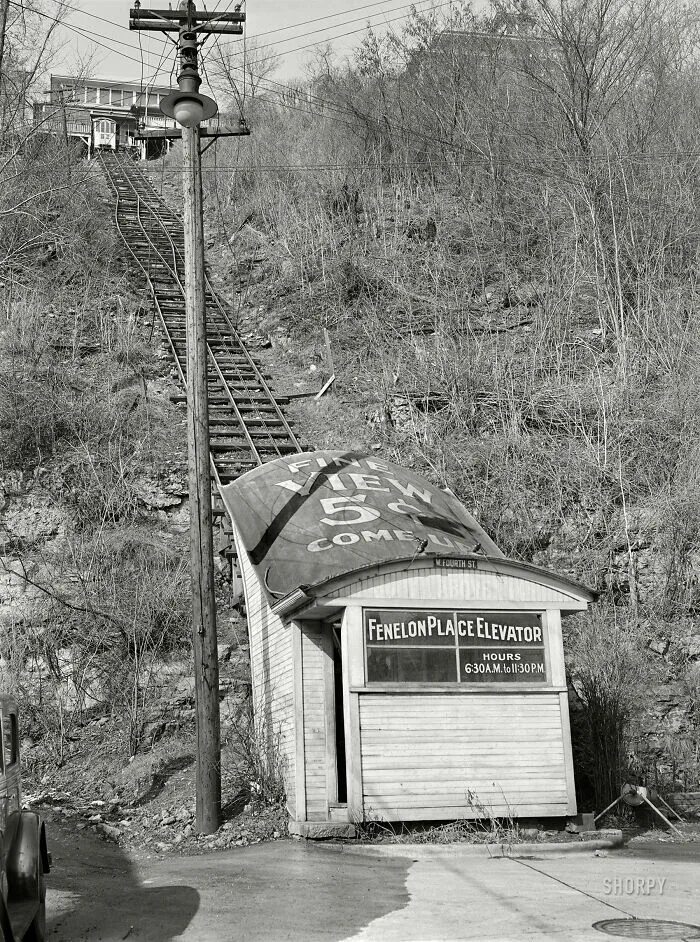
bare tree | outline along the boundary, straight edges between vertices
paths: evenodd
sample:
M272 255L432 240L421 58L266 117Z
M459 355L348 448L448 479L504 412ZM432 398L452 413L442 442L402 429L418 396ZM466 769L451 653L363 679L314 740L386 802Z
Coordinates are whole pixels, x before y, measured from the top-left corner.
M641 95L647 85L661 82L677 54L676 41L680 10L674 3L663 3L658 0L530 0L520 6L531 26L529 41L523 45L519 60L520 68L532 85L564 120L565 125L581 152L589 154L594 140L628 97Z
M240 106L245 99L255 100L260 91L266 91L266 80L277 71L281 64L281 57L270 44L261 44L254 38L248 40L231 50L218 46L209 70L213 79L221 83L224 88L233 92Z

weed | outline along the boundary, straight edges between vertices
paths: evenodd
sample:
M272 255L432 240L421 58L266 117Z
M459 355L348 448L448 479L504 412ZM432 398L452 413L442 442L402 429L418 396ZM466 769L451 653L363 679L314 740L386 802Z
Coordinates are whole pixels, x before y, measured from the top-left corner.
M267 804L283 804L285 799L284 762L281 747L281 733L270 728L262 711L253 715L248 703L239 710L233 721L228 724L222 741L228 748L235 759L237 776L244 781L249 793L251 800Z

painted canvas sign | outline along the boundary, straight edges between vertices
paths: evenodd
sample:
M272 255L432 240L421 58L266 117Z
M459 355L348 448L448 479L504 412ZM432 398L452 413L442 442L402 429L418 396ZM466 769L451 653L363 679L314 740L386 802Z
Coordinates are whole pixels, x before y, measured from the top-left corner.
M254 469L223 489L222 494L252 563L264 588L273 599L282 597L298 587L316 585L332 577L385 561L435 554L456 558L481 553L502 556L493 541L453 496L414 473L389 462L362 453L327 451L288 456Z

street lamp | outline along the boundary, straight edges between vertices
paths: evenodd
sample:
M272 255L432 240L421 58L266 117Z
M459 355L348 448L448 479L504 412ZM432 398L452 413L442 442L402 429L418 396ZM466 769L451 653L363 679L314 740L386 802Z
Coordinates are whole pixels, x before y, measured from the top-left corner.
M203 121L212 118L217 114L218 108L215 101L207 96L201 95L197 92L198 81L193 88L183 87L183 76L189 85L191 78L182 74L178 77L179 91L174 92L162 99L160 106L161 112L176 121L183 128L195 128Z
M180 42L181 70L177 78L179 89L161 100L160 109L163 114L173 119L184 128L196 128L203 120L207 120L217 115L218 107L214 100L198 93L201 81L197 68L197 48L196 33L183 27L180 33Z

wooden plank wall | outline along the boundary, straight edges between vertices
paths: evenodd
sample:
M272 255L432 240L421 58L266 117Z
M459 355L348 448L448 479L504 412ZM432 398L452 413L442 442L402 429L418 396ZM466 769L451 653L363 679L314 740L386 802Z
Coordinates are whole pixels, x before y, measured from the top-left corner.
M261 722L263 737L268 746L279 746L283 763L288 807L293 818L296 817L295 761L296 749L294 719L294 684L292 660L292 631L271 611L252 566L237 534L234 532L244 589L247 613L254 708L257 722Z
M314 623L306 621L302 637L304 747L305 765L306 819L310 821L327 820L329 812L328 797L327 766L326 680L327 640L322 630L314 630Z
M465 696L434 694L360 694L359 703L364 817L369 820L376 818L412 820L484 816L485 812L495 816L559 816L571 813L567 791L567 777L559 694L546 692L535 694L485 694ZM471 805L466 795L469 791L474 797Z

